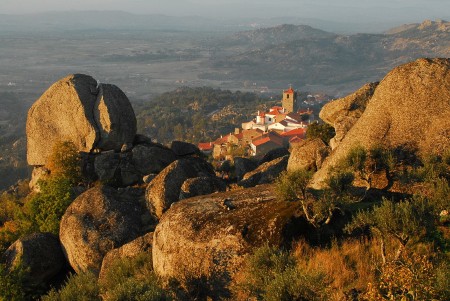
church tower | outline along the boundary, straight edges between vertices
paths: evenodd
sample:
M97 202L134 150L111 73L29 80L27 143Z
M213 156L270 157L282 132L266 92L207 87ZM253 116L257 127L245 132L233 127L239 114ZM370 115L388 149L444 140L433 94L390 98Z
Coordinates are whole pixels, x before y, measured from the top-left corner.
M297 92L292 89L292 87L291 86L288 90L284 90L283 93L282 106L285 110L285 113L297 112L298 108L297 103Z

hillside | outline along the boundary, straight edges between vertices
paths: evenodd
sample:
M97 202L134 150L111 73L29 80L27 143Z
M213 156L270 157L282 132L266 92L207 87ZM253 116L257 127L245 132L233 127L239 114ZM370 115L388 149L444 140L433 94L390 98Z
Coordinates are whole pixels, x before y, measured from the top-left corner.
M421 24L407 25L392 30L384 34L366 34L340 35L329 33L304 26L285 25L271 28L241 32L222 40L217 44L217 48L225 48L222 56L216 55L210 65L219 70L223 68L230 71L224 74L217 73L218 78L232 78L262 80L291 80L295 86L314 85L324 85L344 84L353 85L358 82L373 81L398 64L405 63L420 57L448 57L450 53L450 23L445 21L425 21ZM227 55L231 50L226 48L239 43L248 47L233 48L233 54Z

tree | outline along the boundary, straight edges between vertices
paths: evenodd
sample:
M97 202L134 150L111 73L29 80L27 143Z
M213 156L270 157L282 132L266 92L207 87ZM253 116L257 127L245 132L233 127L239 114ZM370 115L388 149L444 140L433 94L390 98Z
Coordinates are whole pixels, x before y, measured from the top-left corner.
M309 139L319 138L325 143L328 145L330 140L335 136L335 129L330 125L326 123L322 123L314 122L309 125L307 129L306 136Z
M336 172L330 175L326 180L328 187L322 190L315 190L307 188L314 172L305 169L300 169L295 171L283 173L277 180L275 188L276 193L279 199L289 201L300 201L306 219L312 225L317 228L330 223L335 210L341 210L341 207L350 200L345 193L348 189L353 180L352 174L344 172Z
M390 201L384 198L382 202L379 206L374 207L372 211L361 211L356 214L351 223L346 226L346 231L350 233L357 229L365 229L369 228L374 234L380 237L381 241L381 255L384 263L386 263L386 251L385 244L388 237L394 238L399 244L395 257L398 258L403 250L412 238L419 239L429 233L434 231L436 218L433 213L434 211L426 198L420 197L396 203Z

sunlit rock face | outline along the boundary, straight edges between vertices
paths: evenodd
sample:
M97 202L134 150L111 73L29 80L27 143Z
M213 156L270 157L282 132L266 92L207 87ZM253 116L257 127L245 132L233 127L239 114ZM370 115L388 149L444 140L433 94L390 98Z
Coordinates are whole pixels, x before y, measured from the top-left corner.
M134 112L128 98L118 87L108 84L100 84L91 76L80 74L74 74L66 77L53 84L30 108L27 119L27 159L29 165L45 165L52 150L52 146L59 141L72 141L80 152L89 152L95 149L106 150L120 150L125 143L131 145L136 133L136 120Z

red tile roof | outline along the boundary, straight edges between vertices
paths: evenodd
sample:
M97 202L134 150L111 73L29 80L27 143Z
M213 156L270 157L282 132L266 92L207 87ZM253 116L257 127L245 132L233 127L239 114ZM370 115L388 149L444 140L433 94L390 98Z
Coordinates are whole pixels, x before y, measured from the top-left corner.
M211 142L207 142L205 143L198 143L198 147L200 150L205 151L212 150L214 146L215 145Z
M282 91L285 93L290 93L290 94L294 93L294 89L293 91L292 87L291 87L287 90Z
M265 137L263 138L257 139L252 142L253 145L258 146L263 144L266 143L271 140L270 137Z
M294 136L300 136L300 137L305 135L306 133L306 129L304 128L298 128L287 132L285 132L281 134L283 137Z

